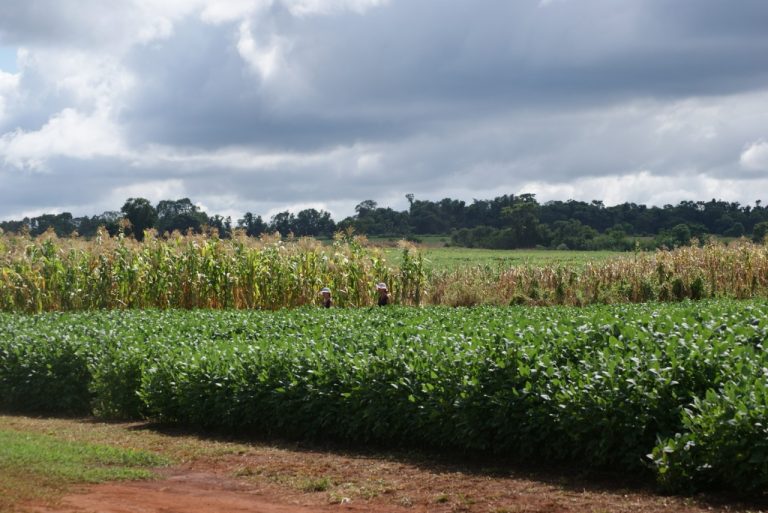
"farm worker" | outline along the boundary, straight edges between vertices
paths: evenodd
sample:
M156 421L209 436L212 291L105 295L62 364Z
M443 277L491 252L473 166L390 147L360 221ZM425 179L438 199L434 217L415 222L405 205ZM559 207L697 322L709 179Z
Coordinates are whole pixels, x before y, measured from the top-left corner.
M377 283L376 287L378 294L378 306L386 306L389 302L389 295L388 290L386 284L382 283Z
M331 292L330 288L326 287L325 287L321 289L320 293L323 297L322 301L324 309L325 308L330 308L332 305Z

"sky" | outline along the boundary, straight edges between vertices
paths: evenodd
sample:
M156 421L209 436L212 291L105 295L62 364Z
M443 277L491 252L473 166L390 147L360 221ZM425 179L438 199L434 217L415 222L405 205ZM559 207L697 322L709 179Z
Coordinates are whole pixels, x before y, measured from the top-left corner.
M335 0L0 0L0 220L67 211L79 216L118 210L129 197L144 197L153 202L187 197L209 213L240 218L246 211L268 218L281 210L328 209L337 220L354 213L354 206L367 198L399 210L407 207L406 193L421 199L489 199L502 194L535 193L538 200L603 200L607 206L624 202L660 205L716 198L748 205L768 197L768 1L757 0Z

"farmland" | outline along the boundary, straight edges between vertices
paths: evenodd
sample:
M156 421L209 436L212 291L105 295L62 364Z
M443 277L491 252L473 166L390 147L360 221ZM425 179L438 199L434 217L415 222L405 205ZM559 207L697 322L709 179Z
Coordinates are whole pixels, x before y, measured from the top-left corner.
M480 266L487 266L493 268L507 268L515 266L564 266L580 268L589 263L598 263L613 258L617 258L622 256L621 252L609 251L585 251L536 249L532 250L513 250L483 249L456 247L434 247L419 245L425 260L425 265L428 269L437 271ZM389 260L395 263L399 261L402 250L395 248L386 248L385 254Z
M0 235L0 357L0 411L40 414L93 415L106 419L142 419L211 430L390 448L419 447L471 455L495 455L520 461L574 462L587 469L610 469L654 479L663 490L689 492L713 487L758 497L768 486L768 387L768 358L763 345L768 327L768 247L743 240L648 253L496 252L420 249L407 243L385 250L369 244L366 238L339 236L330 242L275 237L219 239L216 235L175 235L166 239L149 232L143 243L102 233L92 240ZM388 283L394 307L375 308L374 283ZM319 309L318 289L329 285L336 309Z
M28 312L142 308L275 309L317 305L319 288L330 286L336 306L366 307L375 303L375 282L388 283L394 303L402 305L436 305L459 306L488 305L582 305L712 298L768 297L768 247L740 240L726 245L713 241L701 247L684 247L668 251L624 253L591 260L586 252L577 263L525 259L513 264L503 260L493 265L432 265L422 251L404 242L394 256L368 244L364 238L339 236L330 246L311 239L281 240L277 237L221 239L206 235L174 236L165 240L149 233L142 244L122 236L112 238L103 234L90 241L43 236L35 239L12 235L0 236L0 311Z
M768 486L766 434L768 395L765 372L768 362L763 346L768 326L768 305L764 300L738 301L719 300L695 303L543 308L522 307L347 309L301 309L272 312L143 310L34 315L3 314L0 325L0 408L6 411L94 414L109 418L146 418L215 430L276 434L297 439L330 440L384 446L417 446L479 454L501 454L520 460L577 461L586 468L615 468L654 475L664 489L688 491L716 486L744 493L758 493Z

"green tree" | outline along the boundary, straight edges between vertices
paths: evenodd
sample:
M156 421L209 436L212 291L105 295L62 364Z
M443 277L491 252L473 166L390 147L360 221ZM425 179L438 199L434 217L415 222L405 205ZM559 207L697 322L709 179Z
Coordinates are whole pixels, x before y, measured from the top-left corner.
M758 243L762 243L766 241L766 235L768 235L768 221L765 221L758 223L754 226L753 231L753 241Z
M142 241L144 237L144 231L155 226L158 219L157 211L146 198L129 198L120 210L131 225L130 232L136 240Z
M62 237L70 235L75 231L76 227L72 214L68 212L58 214L46 214L30 219L30 231L31 235L36 236L43 234L49 229L53 229L57 236Z
M256 237L264 233L268 230L267 224L263 221L261 216L254 216L251 212L247 212L242 219L239 219L237 223L239 228L245 229L247 236Z
M593 241L599 233L593 228L575 219L570 220L561 220L553 223L551 231L551 246L564 248L575 250L583 250L590 249Z
M274 232L279 232L283 237L291 233L295 233L296 225L296 219L293 213L286 211L275 214L270 220L269 227L269 231Z
M724 235L730 237L741 237L744 235L745 231L744 225L740 222L735 222L729 229L724 232Z
M203 225L208 224L208 217L206 213L201 211L197 206L193 204L189 198L184 198L177 200L164 200L159 202L157 208L157 228L160 233L169 233L174 231L178 231L184 233L190 230L200 233Z
M335 230L335 224L331 217L329 212L325 211L321 211L311 208L300 211L296 216L294 225L294 233L299 236L332 236Z
M528 247L532 247L543 242L542 231L538 216L539 205L531 194L526 194L520 196L511 206L503 207L501 211L501 218L506 227L505 234L506 241L502 246L511 248Z
M232 224L231 217L227 216L226 218L220 215L215 215L208 218L208 226L217 230L219 237L223 239L227 239L231 238L232 232Z

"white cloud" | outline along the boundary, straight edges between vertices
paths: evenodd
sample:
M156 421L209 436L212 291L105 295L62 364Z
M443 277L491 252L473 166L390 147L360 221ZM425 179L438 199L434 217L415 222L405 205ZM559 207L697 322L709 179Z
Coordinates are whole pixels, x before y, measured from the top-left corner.
M368 173L380 171L382 170L383 155L379 152L363 152L357 159L357 168L360 173Z
M330 14L337 12L348 10L356 13L361 14L372 8L378 7L387 4L390 0L284 0L291 13L296 16L302 16L322 14Z
M740 157L740 162L743 167L751 171L759 171L768 172L768 142L764 141L758 141L749 145L742 153Z
M182 179L166 179L164 180L158 180L142 181L113 189L108 196L108 200L102 202L105 210L110 209L120 208L125 201L129 198L143 197L154 203L167 199L173 198L175 199L188 196Z
M603 200L606 205L612 205L629 202L653 205L675 204L684 200L706 200L714 198L729 201L751 201L758 198L760 191L768 190L768 178L764 179L742 180L717 178L700 174L669 176L654 175L647 170L621 175L615 175L596 178L578 178L567 182L551 183L544 181L533 181L522 184L520 192L535 194L540 201L571 199L585 201L597 199Z
M302 210L309 209L314 209L320 211L330 211L327 204L324 202L302 202L298 203L293 203L270 209L266 213L263 218L266 222L276 214L287 211L291 213L296 214Z
M273 34L268 37L263 43L257 42L252 32L250 21L245 21L240 24L239 33L239 39L237 45L238 52L245 61L260 75L263 80L267 80L275 74L284 64L284 55L288 46L288 41L285 39Z
M214 24L237 21L240 21L251 16L256 13L266 11L272 4L273 0L212 0L214 1L206 1L201 13L201 19L206 22Z
M172 36L174 29L174 24L185 17L197 12L204 6L207 0L134 0L135 7L134 14L136 25L132 32L132 42L144 44L159 40L167 39ZM209 2L215 5L225 3L221 1Z
M656 133L659 137L681 136L703 142L716 138L723 125L724 109L730 111L728 103L733 103L727 99L713 99L705 100L694 98L696 99L688 99L665 106L654 117L657 124Z
M118 156L125 155L126 151L120 128L112 122L107 111L98 111L88 117L73 109L68 108L54 116L39 130L33 131L16 130L5 134L0 139L0 152L3 156L5 163L16 167L37 170L44 170L46 161L53 157L65 157L88 159L99 156Z
M117 56L105 53L77 50L26 49L24 59L25 73L36 72L44 81L40 86L50 94L65 94L72 97L75 102L92 106L115 103L120 101L134 83L134 74L124 67Z
M6 110L9 104L10 103L15 100L18 95L18 91L20 75L19 73L7 73L0 70L0 123L3 122L6 116Z
M203 21L214 24L237 22L248 19L268 17L271 10L281 6L294 17L303 17L317 15L329 15L347 11L363 14L370 9L388 4L390 0L204 0L200 16Z

